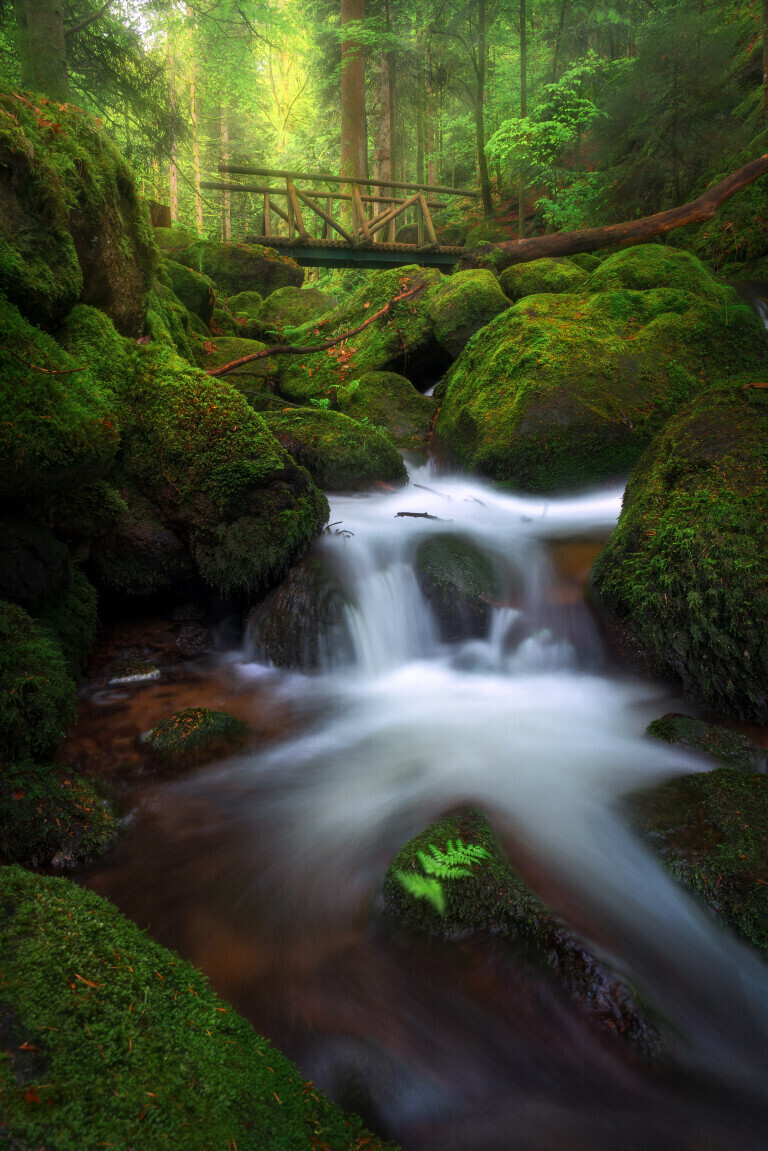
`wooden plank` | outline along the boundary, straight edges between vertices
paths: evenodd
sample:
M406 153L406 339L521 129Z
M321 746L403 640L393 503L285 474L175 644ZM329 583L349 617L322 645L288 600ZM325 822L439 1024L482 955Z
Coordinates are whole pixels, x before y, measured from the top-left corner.
M426 199L423 194L420 194L420 202L421 212L426 230L428 241L433 245L437 245L437 238L432 220L429 211Z
M265 191L264 198L264 233L268 238L271 234L271 210L270 193Z
M344 184L344 183L385 188L396 188L404 190L416 190L456 196L476 198L479 194L477 190L459 189L442 186L404 182L382 181L366 178L344 177L326 173L304 173L236 165L219 164L218 171L233 174L254 175L293 180L319 180L332 183Z
M273 185L239 184L222 181L201 181L201 188L205 190L244 192L261 195L268 192L275 196L283 196L287 194L285 190ZM322 189L304 189L306 195L315 198L351 201L352 197L350 193L332 192ZM393 205L404 202L403 198L387 197L361 194L361 199L364 203ZM429 200L428 205L432 211L438 211L444 209L449 205L441 201Z
M356 214L359 232L365 245L371 245L372 239L365 213L365 209L361 199L359 189L354 185L352 189L353 201L356 210Z
M389 211L379 216L373 221L369 227L370 236L372 235L414 204L418 201L418 193L410 198L400 203Z
M353 236L340 225L330 214L326 212L303 192L299 189L294 189L297 196L303 202L324 221L326 225L332 227L344 237L350 244L353 243Z
M299 234L302 239L308 238L309 234L304 224L303 218L293 182L287 179L286 184L288 198L288 202L290 206L290 211Z

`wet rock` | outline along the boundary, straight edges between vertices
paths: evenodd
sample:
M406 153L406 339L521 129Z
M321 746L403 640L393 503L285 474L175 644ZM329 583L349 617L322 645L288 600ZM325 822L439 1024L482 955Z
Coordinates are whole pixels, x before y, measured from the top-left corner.
M161 673L157 667L142 656L138 649L132 648L123 651L113 662L109 671L108 681L110 685L136 683L147 681L159 678Z
M96 581L100 586L124 595L141 597L182 587L194 577L194 567L188 551L177 535L167 526L158 507L132 485L125 484L119 489L124 509L110 529L95 538L91 547L91 560Z
M701 752L734 769L749 773L765 769L765 762L768 751L758 746L744 733L678 713L670 712L649 725L647 731L649 735L679 747Z
M514 942L523 959L544 971L602 1027L621 1036L645 1053L659 1053L662 1040L627 986L589 951L583 942L539 901L506 863L486 818L476 811L441 820L404 845L388 871L383 885L380 906L384 916L409 931L456 939L484 931ZM458 841L483 848L489 855L466 868L471 874L440 881L445 903L444 915L426 898L417 898L406 889L397 874L414 875L424 873L418 852L430 855L430 844L443 852Z
M341 662L351 657L351 644L345 621L346 599L325 564L319 557L309 556L293 569L280 586L250 613L247 622L247 634L256 656L281 668L309 671Z
M414 567L419 585L437 618L444 642L455 642L463 639L484 637L487 632L493 600L499 595L499 582L492 563L478 548L462 537L449 534L439 534L423 542L416 552Z
M191 622L198 623L206 618L206 610L203 604L195 602L188 602L179 605L172 609L168 618L173 622L180 622L184 623Z
M225 712L201 708L187 708L168 717L141 737L142 746L154 755L186 762L197 762L226 750L230 750L242 743L247 733L247 725Z
M194 625L188 625L181 629L176 641L176 647L185 659L194 659L211 650L213 642L212 634L208 629Z

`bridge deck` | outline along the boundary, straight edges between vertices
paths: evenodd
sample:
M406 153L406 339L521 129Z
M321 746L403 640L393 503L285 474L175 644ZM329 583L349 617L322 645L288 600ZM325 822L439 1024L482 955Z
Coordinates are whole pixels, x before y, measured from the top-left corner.
M377 243L367 246L354 247L342 240L325 240L309 237L298 237L253 235L246 238L249 242L279 249L296 261L302 267L328 267L381 268L415 264L427 267L449 267L455 265L466 251L463 247L438 245L434 247L394 243Z

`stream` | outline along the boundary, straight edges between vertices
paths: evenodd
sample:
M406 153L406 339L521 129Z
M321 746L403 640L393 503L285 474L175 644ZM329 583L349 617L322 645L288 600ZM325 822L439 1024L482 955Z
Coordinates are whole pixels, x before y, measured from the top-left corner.
M720 930L709 913L678 887L622 820L619 799L634 790L705 766L700 759L644 737L646 724L670 709L688 710L666 685L630 677L613 666L582 593L589 567L621 511L620 488L551 500L503 494L477 481L440 475L413 465L408 489L331 497L331 524L315 547L347 597L345 645L328 651L321 675L284 672L257 662L248 646L222 636L218 652L185 665L161 654L172 648L173 626L157 623L153 634L164 676L153 684L109 691L98 668L84 695L80 721L63 754L74 764L104 771L127 798L126 834L116 852L78 877L205 970L216 988L300 1066L302 1074L408 1151L758 1150L767 1144L768 980L760 958ZM558 988L490 934L454 940L406 937L383 923L376 905L384 873L402 844L440 816L475 807L489 818L510 860L533 890L667 1021L671 1055L653 1067L620 1039L601 1030ZM502 589L483 637L446 643L416 578L413 556L424 539L447 532L472 541L494 565ZM192 705L224 708L252 723L252 744L241 754L174 779L142 768L134 737L165 714Z

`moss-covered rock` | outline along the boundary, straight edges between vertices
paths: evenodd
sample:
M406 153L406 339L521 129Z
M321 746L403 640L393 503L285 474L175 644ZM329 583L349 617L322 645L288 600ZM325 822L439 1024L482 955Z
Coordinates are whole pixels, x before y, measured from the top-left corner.
M724 289L697 258L686 252L660 244L648 243L613 252L589 275L588 291L609 291L617 289L646 290L653 288L663 288L676 289L706 298L719 300L724 298Z
M717 711L762 723L768 722L768 588L765 577L765 559L768 541L765 495L768 482L768 394L759 375L748 374L714 385L697 396L670 420L631 475L619 523L593 568L593 584L600 603L617 620L656 667L680 680L685 694Z
M301 288L293 286L286 286L273 291L263 302L258 313L258 319L264 324L281 331L286 328L294 328L318 319L330 310L333 304L323 292L316 288Z
M189 363L195 363L194 347L195 343L192 327L192 315L168 286L155 279L148 297L148 308L145 327L147 336L153 341L163 344L169 349L175 351ZM204 339L209 334L205 329Z
M697 296L678 288L603 291L590 296L569 294L528 296L499 316L471 340L448 374L436 432L460 465L523 489L546 492L626 475L662 424L693 394L719 373L768 367L768 341L759 319L728 290L711 281L708 292ZM645 254L637 247L631 251L644 267Z
M550 975L569 996L581 1004L596 1021L646 1051L659 1051L659 1038L627 988L588 951L584 944L537 899L503 858L498 843L486 819L477 811L442 819L405 844L388 871L383 885L382 904L384 915L406 930L455 939L482 931L514 941L524 958ZM446 909L442 915L431 902L408 893L397 874L415 875L423 872L418 853L430 854L430 844L443 853L455 841L484 848L489 857L467 867L471 875L441 881Z
M311 398L331 396L331 389L371 371L392 371L414 378L427 374L434 378L451 360L435 340L433 322L429 312L430 291L443 281L439 271L411 266L374 273L367 277L363 285L323 318L320 339L327 339L345 329L352 330L405 290L422 287L421 293L413 299L397 303L389 314L367 328L347 344L341 344L323 354L286 357L281 366L280 393L286 398L299 404ZM311 323L292 335L298 345L319 343Z
M420 393L407 378L392 372L371 372L363 374L348 384L335 389L333 401L341 412L357 420L383 427L397 447L424 450L438 406L437 401Z
M154 755L175 761L196 762L234 748L241 744L247 734L247 725L226 712L202 708L187 708L166 718L142 737L142 745Z
M434 333L437 341L453 359L457 358L471 336L497 315L509 307L509 303L501 289L495 276L488 270L470 270L456 273L439 284L431 297L428 310L434 324Z
M379 480L386 483L405 483L407 476L402 458L385 433L378 428L362 424L339 412L315 409L291 409L263 414L268 428L290 455L308 471L317 485L324 490L363 490Z
M455 267L454 274L461 271L482 269L490 271L498 277L508 267L514 262L512 254L500 248L496 244L481 240L474 246L466 250Z
M180 224L176 224L169 227L161 227L152 229L156 244L161 254L170 259L175 259L178 252L182 251L190 247L199 238L196 232Z
M351 644L345 621L346 598L321 557L309 555L289 573L285 580L261 604L254 608L248 617L246 626L248 638L255 657L281 668L310 671L336 664L351 654Z
M250 595L263 591L281 577L306 548L327 516L327 501L312 484L309 475L292 461L238 391L227 383L191 368L161 346L136 347L137 367L123 396L134 417L125 439L121 463L129 479L159 511L164 525L186 545L203 580L224 594L239 590Z
M204 274L212 279L220 293L226 297L245 291L256 291L265 297L279 288L289 286L301 287L305 273L293 260L274 249L254 244L226 244L210 240L197 240L184 249L174 251L173 259Z
M0 1064L3 1137L18 1147L56 1147L58 1151L77 1151L110 1143L119 1148L181 1148L198 1151L236 1146L241 1151L309 1151L322 1145L332 1151L386 1151L386 1145L368 1133L354 1116L343 1114L302 1078L296 1068L213 993L201 973L149 938L105 900L62 879L49 879L11 866L0 871L0 898L4 911L0 927L0 961L3 973L3 1035L11 1055Z
M76 702L75 685L60 646L44 626L37 624L20 606L0 602L0 756L9 760L22 760L32 757L44 757L51 753L62 739L67 725L74 719Z
M583 252L574 254L568 257L568 260L577 267L583 270L588 274L599 267L606 253L594 252Z
M244 291L226 298L226 305L229 311L236 317L244 317L250 320L257 320L263 301L263 296L258 291Z
M206 372L253 354L258 354L268 346L260 341L231 336L224 336L207 340L195 349L197 362ZM277 358L272 357L251 361L228 374L227 379L233 385L246 391L249 383L264 391L265 381L276 376L278 368Z
M98 593L79 567L73 566L67 586L62 590L41 603L34 612L35 619L53 635L57 641L73 675L79 679L89 655L94 648L99 627L98 614Z
M123 650L113 661L110 667L108 675L108 681L110 685L146 682L160 678L160 670L149 660L145 658L137 648L129 648Z
M465 246L470 249L475 247L482 242L491 244L513 239L507 226L493 220L482 220L467 232Z
M27 322L16 308L0 295L0 326L4 332L0 355L0 495L5 500L23 501L66 485L95 478L108 468L117 450L119 440L117 400L108 383L101 380L98 369L69 353L49 335Z
M758 747L745 733L678 713L668 713L650 724L647 729L648 735L679 747L703 753L728 766L749 773L755 772L762 766L768 753Z
M512 301L517 301L525 296L546 293L570 293L582 291L588 278L586 272L568 259L543 258L525 263L510 266L500 274L499 283L504 294Z
M191 313L195 314L207 325L213 316L215 301L215 294L212 280L195 269L187 267L170 258L163 261L163 270L175 295Z
M6 518L0 521L0 598L11 601L33 610L45 600L60 593L69 584L71 559L68 549L46 527L28 520Z
M4 763L0 777L0 856L7 861L33 866L63 866L84 861L105 851L116 838L118 823L109 805L98 796L91 781L58 764L38 764L27 761L13 764Z
M110 316L118 330L129 337L142 335L147 293L157 259L148 213L137 194L134 176L94 118L74 105L35 105L26 96L4 87L0 89L0 165L6 174L0 185L0 289L32 322L58 323L78 300L96 306Z
M469 541L459 536L441 533L426 540L420 544L415 556L414 567L419 585L438 620L442 637L448 643L474 636L484 636L487 631L493 600L499 595L499 579L490 560Z

